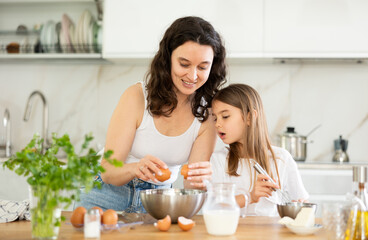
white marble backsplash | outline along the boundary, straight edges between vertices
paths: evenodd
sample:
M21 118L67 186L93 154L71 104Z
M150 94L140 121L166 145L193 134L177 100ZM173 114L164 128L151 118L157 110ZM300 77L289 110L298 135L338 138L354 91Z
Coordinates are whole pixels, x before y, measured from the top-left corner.
M333 140L338 138L340 134L349 141L348 152L351 162L368 162L368 70L367 65L336 63L338 64L268 64L233 64L229 66L229 82L233 83L238 82L249 84L259 91L263 100L268 123L269 131L275 144L277 143L277 135L283 132L287 126L294 126L299 134L306 134L318 124L323 125L307 139L315 141L308 145L308 151L307 162L331 162L333 154ZM105 136L111 115L121 95L126 88L135 83L142 80L148 68L148 64L116 65L56 65L2 64L0 68L0 120L2 120L5 108L9 109L11 118L13 151L18 151L26 145L36 131L41 134L42 128L42 102L37 100L28 123L23 121L26 102L32 91L38 90L44 93L49 105L49 132L68 133L74 143L81 145L84 134L92 132L95 137L94 147L104 146ZM4 128L0 127L0 142L4 133Z

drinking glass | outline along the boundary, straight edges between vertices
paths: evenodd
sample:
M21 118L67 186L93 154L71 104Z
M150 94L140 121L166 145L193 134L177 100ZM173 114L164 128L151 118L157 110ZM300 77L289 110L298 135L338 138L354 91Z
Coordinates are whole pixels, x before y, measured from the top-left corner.
M322 220L323 226L326 231L328 239L331 240L342 240L344 239L350 212L351 206L348 202L327 202L322 204Z

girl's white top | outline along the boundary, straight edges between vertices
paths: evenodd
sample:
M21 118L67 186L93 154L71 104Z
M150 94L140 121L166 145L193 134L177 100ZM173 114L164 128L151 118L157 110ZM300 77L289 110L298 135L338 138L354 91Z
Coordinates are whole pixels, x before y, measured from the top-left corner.
M282 148L271 146L275 154L277 164L281 183L281 190L288 192L292 200L304 199L308 199L309 195L304 186L296 163L288 151ZM249 165L246 164L242 158L237 171L240 176L229 176L227 173L227 161L228 149L224 146L214 152L211 157L211 164L213 172L212 179L213 182L231 182L236 184L237 190L236 194L244 194L249 193L252 189L250 175ZM259 202L251 204L246 207L241 209L241 214L263 216L278 216L276 203L280 202L281 197L278 193L274 191L271 197L264 197L260 198ZM275 179L277 175L273 164L271 164ZM252 177L256 173L253 167L251 167Z

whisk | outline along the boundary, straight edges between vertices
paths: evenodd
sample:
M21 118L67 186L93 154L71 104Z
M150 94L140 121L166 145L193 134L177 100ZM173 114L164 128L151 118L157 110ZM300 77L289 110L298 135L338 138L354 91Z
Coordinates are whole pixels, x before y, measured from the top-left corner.
M261 174L262 174L268 177L270 182L274 184L276 184L275 182L262 167L262 166L258 164L255 160L251 159L250 159L254 164L253 166L258 173ZM279 189L271 188L275 191L278 192L281 196L281 205L287 204L287 203L291 202L291 199L287 192L285 192Z

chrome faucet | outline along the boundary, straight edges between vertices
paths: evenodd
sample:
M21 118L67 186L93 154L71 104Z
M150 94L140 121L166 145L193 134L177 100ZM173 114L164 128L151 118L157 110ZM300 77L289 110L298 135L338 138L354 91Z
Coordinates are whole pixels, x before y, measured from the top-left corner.
M24 115L24 121L28 121L30 116L34 100L36 95L38 95L41 99L43 103L43 118L42 139L44 140L42 144L42 152L46 152L45 151L50 145L50 143L48 137L48 105L45 96L39 91L36 91L32 92L28 99L25 112Z
M10 114L8 109L5 109L3 120L3 125L5 132L5 137L3 138L5 141L4 145L0 145L0 149L5 150L5 157L10 157L11 155L11 146L10 121Z

